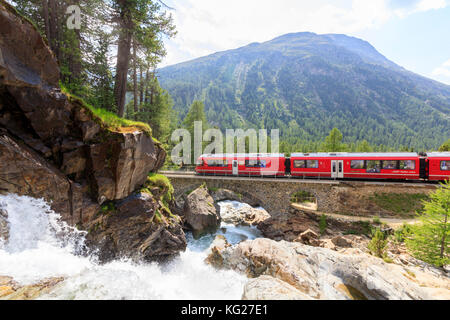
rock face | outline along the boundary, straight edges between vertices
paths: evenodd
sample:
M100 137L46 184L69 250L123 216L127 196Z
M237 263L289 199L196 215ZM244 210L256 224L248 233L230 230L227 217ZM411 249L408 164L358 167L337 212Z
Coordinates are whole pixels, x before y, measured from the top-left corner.
M59 75L59 68L54 56L34 27L13 12L7 4L0 2L0 124L3 141L0 159L4 164L0 173L8 178L0 187L5 192L10 192L65 201L70 197L70 191L64 196L72 182L79 184L82 188L89 191L89 196L100 204L107 200L123 199L145 182L147 174L158 169L164 161L165 152L145 133L135 128L122 132L110 129L76 98L65 96L58 87ZM56 180L67 180L58 195L51 190L30 190L22 180L33 180L27 173L23 174L18 170L31 153L29 149L34 150L31 161L35 163L49 163L46 167L52 166L51 171ZM54 205L56 210L64 216L73 215L80 217L80 212L75 212L69 205L65 206L56 201ZM28 152L22 162L9 168L12 159L7 157L18 153L22 148ZM48 196L54 193L55 197Z
M146 259L168 256L185 249L185 237L177 218L161 218L164 223L155 223L155 216L160 208L159 199L144 199L132 194L146 182L149 172L155 172L163 165L166 155L162 147L151 138L149 131L138 127L113 127L102 121L79 99L63 93L59 87L60 71L55 57L36 29L27 21L18 15L10 5L0 0L0 192L43 198L50 203L53 210L61 215L65 221L82 229L93 230L99 226L98 216L102 216L104 203L116 202L118 214L102 220L102 233L92 233L89 243L105 250L101 255L111 257L126 255L127 247L132 256L140 255ZM4 227L4 218L0 218L0 228Z
M58 286L58 285L64 281L64 278L60 277L47 279L35 284L31 285L21 286L10 277L0 275L0 300L32 300L50 292Z
M225 213L221 213L221 218L223 222L238 225L255 226L271 217L265 210L261 209L244 206L239 208L234 207L232 203L227 203L222 205L227 209Z
M357 249L348 249L344 252L338 252L323 248L309 246L302 244L283 241L278 242L267 239L258 239L251 241L246 241L232 247L227 247L217 251L216 256L220 253L221 259L216 258L212 260L216 262L215 266L221 268L232 269L245 273L252 278L256 278L266 275L273 277L285 282L309 297L316 299L433 299L445 297L450 288L450 278L443 273L433 275L434 281L421 282L420 278L421 271L412 267L407 270L402 266L386 263L382 260L368 255ZM416 278L407 276L412 272L416 274ZM439 288L431 287L439 283ZM428 283L429 287L425 287L424 283ZM253 293L253 297L257 294Z
M117 258L130 257L136 260L155 261L161 261L171 257L186 249L187 244L185 235L180 224L180 218L166 213L159 202L151 195L144 193L136 193L119 202L113 207L99 215L92 225L87 236L87 242L90 248L98 248L100 252L99 259L103 262L110 261Z
M311 300L311 298L296 288L283 281L273 277L264 275L257 278L249 280L245 286L243 295L241 300Z
M188 195L184 204L184 215L185 221L192 231L195 237L199 237L203 234L210 232L215 232L220 225L221 220L220 215L220 208L214 203L214 199L209 195L208 191L205 187L201 186Z

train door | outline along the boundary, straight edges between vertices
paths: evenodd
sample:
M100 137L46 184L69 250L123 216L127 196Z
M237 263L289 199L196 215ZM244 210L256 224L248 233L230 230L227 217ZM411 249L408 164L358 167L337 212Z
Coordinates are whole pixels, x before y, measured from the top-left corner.
M233 160L232 163L232 173L233 175L237 175L239 174L238 165L238 160Z
M343 167L344 161L342 160L332 160L331 163L331 177L334 178L344 178L344 171Z

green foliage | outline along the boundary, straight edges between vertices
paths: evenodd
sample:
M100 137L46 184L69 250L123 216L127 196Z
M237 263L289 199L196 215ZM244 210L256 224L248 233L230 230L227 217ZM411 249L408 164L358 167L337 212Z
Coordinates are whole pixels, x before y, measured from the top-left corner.
M338 152L347 151L347 147L343 142L343 136L341 132L336 128L333 128L328 136L326 137L322 147L321 146L321 151L330 152Z
M162 197L161 195L161 200L166 204L170 203L173 199L174 189L169 179L165 176L160 174L154 173L150 173L148 176L146 181L141 189L141 192L146 192L151 194L151 188L158 187L161 191Z
M443 144L440 147L438 151L443 152L450 151L450 139L448 140Z
M152 93L152 99L143 103L140 107L138 112L134 113L133 111L129 112L129 117L149 124L152 129L153 135L155 137L159 140L168 143L172 129L171 117L173 102L169 94L159 86L158 80L155 78L150 81L147 88Z
M324 234L327 227L327 216L324 214L322 214L320 218L319 223L320 234L322 235Z
M373 224L380 225L381 223L380 217L376 216L374 216L372 222Z
M368 248L371 254L376 256L380 258L385 258L386 256L386 248L388 241L389 240L385 239L385 235L378 229L377 229L371 240L368 244Z
M292 203L300 203L311 202L312 199L314 199L314 195L307 191L301 190L299 190L292 195L291 200Z
M401 228L398 229L394 231L394 233L393 237L395 241L399 243L403 243L404 242L406 238L410 237L412 232L411 227L410 225L404 223Z
M97 119L97 122L112 131L125 132L130 132L136 130L142 131L151 138L152 131L149 125L145 123L130 120L118 117L117 115L104 109L94 107L88 104L82 99L73 95L61 84L62 92L68 96L69 101L82 107L90 111L94 119Z
M411 234L405 240L407 246L411 251L415 257L428 263L438 266L443 266L450 263L450 252L449 248L450 238L450 223L449 219L450 211L450 181L441 184L440 188L430 194L430 200L424 202L424 207L423 212L418 214L419 223L411 226Z
M369 200L374 202L376 205L385 210L399 214L405 217L409 217L413 216L416 211L420 211L423 207L423 201L429 198L426 194L418 193L411 194L403 193L375 193L370 196Z

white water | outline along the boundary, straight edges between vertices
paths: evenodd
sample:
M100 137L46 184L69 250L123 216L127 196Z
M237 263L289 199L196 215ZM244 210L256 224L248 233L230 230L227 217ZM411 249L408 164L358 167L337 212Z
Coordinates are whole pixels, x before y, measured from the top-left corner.
M44 201L14 195L0 196L0 205L8 211L8 219L10 230L10 240L5 244L0 244L0 275L12 276L15 281L25 285L38 282L46 278L63 276L66 280L48 295L41 298L48 299L190 299L196 300L221 299L240 299L247 278L233 271L219 271L204 263L207 249L216 236L212 235L195 240L188 234L188 249L169 264L161 265L154 263L135 263L124 260L101 265L97 263L95 256L87 257L76 254L83 250L84 234L59 220L59 215L53 212ZM218 234L223 234L231 244L247 239L253 239L259 235L256 229L247 227L237 227L224 224Z

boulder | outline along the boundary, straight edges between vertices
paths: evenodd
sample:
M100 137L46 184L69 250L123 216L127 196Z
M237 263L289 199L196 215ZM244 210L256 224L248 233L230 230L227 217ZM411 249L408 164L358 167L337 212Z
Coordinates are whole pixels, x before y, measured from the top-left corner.
M320 245L319 236L318 234L310 229L309 229L300 234L300 235L296 240L295 238L294 242L299 242L308 245L314 246L318 246Z
M224 262L222 260L222 256L221 252L225 249L231 246L223 235L217 235L213 242L210 246L208 250L208 255L205 261L207 263L213 265L220 265Z
M186 238L181 226L179 217L173 216L164 211L163 205L151 195L144 193L138 193L130 196L114 205L105 206L97 218L90 225L87 236L87 243L90 248L99 250L99 258L101 262L105 262L124 257L129 257L137 261L164 261L185 250L187 245Z
M234 207L232 203L227 203L220 206L226 210L221 210L221 218L223 222L235 225L255 226L271 217L264 209L253 208L249 206L242 206L239 208Z
M352 240L350 237L346 236L337 236L333 238L332 237L331 241L335 246L345 248L349 248L353 247Z
M358 249L346 249L342 253L323 248L308 246L303 244L283 241L278 242L268 239L259 238L255 240L242 242L235 246L226 248L220 251L221 259L213 260L220 262L215 266L226 269L232 269L246 274L252 278L268 275L283 281L310 297L316 299L375 299L414 300L442 298L442 291L448 290L450 283L450 278L443 273L427 274L435 280L423 282L404 275L408 273L402 266L386 263L381 259L369 255ZM410 267L408 271L420 275L420 269ZM428 290L425 284L429 284Z
M201 186L187 196L184 206L184 216L186 223L192 231L195 237L199 237L204 234L210 232L212 233L216 231L220 225L221 220L220 215L220 209L214 202L213 198L210 196L205 186Z
M243 293L242 300L311 300L311 298L294 287L285 282L270 276L264 275L257 278L249 280L244 287L244 291Z

